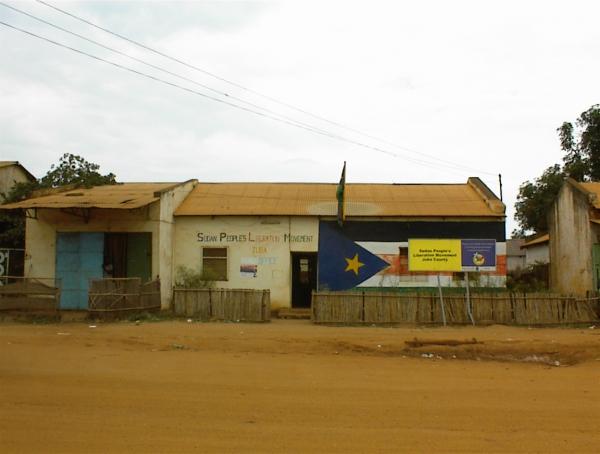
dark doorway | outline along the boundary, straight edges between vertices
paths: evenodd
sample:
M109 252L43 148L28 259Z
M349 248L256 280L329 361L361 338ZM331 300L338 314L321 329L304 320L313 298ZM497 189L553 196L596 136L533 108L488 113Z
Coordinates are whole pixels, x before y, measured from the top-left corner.
M143 232L132 232L128 233L106 233L104 239L104 259L103 266L105 278L113 278L138 277L144 282L151 280L151 267L152 253L151 242L152 238L151 233Z
M312 291L316 289L317 277L317 253L291 253L292 271L292 308L307 308L311 307L311 303Z

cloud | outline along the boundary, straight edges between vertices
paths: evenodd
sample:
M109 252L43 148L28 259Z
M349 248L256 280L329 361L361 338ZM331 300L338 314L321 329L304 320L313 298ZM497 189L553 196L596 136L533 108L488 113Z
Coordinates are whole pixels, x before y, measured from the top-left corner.
M342 161L348 161L348 181L393 182L434 182L465 181L468 175L480 174L491 187L497 188L497 172L504 174L506 202L512 207L520 182L534 178L562 157L555 130L564 120L572 120L597 100L598 48L600 29L595 25L600 7L592 2L526 2L328 2L67 2L59 6L225 78L331 120L388 140L384 143L299 112L152 54L33 2L12 4L111 46L219 90L338 135L397 153L398 157L317 135L140 77L2 27L0 37L5 63L0 68L0 134L4 159L18 159L39 176L64 152L75 152L117 174L121 180L175 180L195 177L205 181L338 181ZM169 76L0 8L1 19L100 56L212 96L211 91ZM433 161L418 152L489 173L418 164L423 160Z

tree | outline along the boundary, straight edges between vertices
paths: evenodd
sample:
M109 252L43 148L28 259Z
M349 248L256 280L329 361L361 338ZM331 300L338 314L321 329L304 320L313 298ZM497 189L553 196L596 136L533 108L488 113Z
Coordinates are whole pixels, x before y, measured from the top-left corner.
M116 183L116 176L111 173L105 175L99 174L99 165L86 161L83 157L67 153L60 158L58 165L52 165L46 175L39 180L23 183L16 183L9 192L0 194L4 203L12 203L27 199L37 190L55 188L62 186L89 187ZM0 246L12 248L24 248L25 222L24 214L0 210Z
M600 105L596 104L591 107L580 115L576 122L578 130L574 130L572 123L566 122L558 129L561 141L561 147L567 153L564 159L565 163L565 169L570 176L579 181L589 180L596 181L600 181Z
M560 165L557 164L546 169L542 175L533 182L527 181L520 186L515 207L515 218L520 226L520 230L513 232L513 236L525 236L528 231L533 231L537 233L548 231L547 218L547 214L551 207L564 181L565 177L564 173Z
M557 130L559 137L561 148L565 153L562 164L556 164L546 169L541 176L532 182L526 181L520 187L515 206L516 212L515 217L520 227L513 232L513 236L524 236L529 232L542 233L548 231L547 215L565 179L569 176L577 181L600 181L600 105L596 104L581 114L576 121L576 128L569 122L564 122Z
M90 163L80 156L66 153L62 156L57 166L52 165L49 172L40 180L40 188L53 188L68 185L73 185L77 187L91 187L116 183L114 174L101 175L98 171L100 166L98 164Z

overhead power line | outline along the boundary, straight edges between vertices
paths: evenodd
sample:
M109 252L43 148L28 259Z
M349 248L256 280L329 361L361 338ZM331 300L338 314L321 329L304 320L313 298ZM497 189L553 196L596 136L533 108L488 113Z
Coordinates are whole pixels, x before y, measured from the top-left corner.
M32 14L0 1L0 5L61 31L96 45L117 54L154 69L194 84L224 97L238 101L249 106L277 116L285 119L291 122L297 123L306 127L328 133L326 131L314 126L297 120L274 111L219 90L213 88L189 78L181 75L159 66L153 64L106 45L80 34L64 28Z
M1 5L26 16L59 30L74 36L137 62L170 75L194 84L224 97L229 98L266 112L279 116L293 122L304 125L309 128L319 129L311 125L299 121L258 105L216 89L166 69L125 53L87 37L59 26L34 15L0 1Z
M275 98L257 91L218 75L212 72L153 48L133 39L108 29L75 14L67 11L43 0L36 0L36 2L100 30L148 51L199 72L247 92L288 108L338 127L402 150L419 155L453 166L483 174L496 176L496 174L460 164L445 160L433 155L415 150L361 131L357 129L329 119Z
M97 56L56 41L2 21L0 21L0 24L17 31L85 56L157 82L170 86L201 97L269 119L338 140L364 148L369 149L383 153L393 157L407 160L416 164L428 167L450 167L445 165L425 161L408 157L402 156L388 150L378 147L309 127L249 108L224 100L166 80Z
M152 68L195 84L228 98L244 103L253 107L302 126L309 130L334 138L342 138L325 130L280 114L244 100L212 88L193 80L147 62L143 60L129 55L123 52L108 46L77 33L59 26L34 15L0 1L0 5L54 28L74 36L120 55L124 56L132 60L143 64ZM391 153L393 156L426 166L435 167L445 167L457 170L463 170L460 166L455 164L449 165L430 163L426 161L399 155Z

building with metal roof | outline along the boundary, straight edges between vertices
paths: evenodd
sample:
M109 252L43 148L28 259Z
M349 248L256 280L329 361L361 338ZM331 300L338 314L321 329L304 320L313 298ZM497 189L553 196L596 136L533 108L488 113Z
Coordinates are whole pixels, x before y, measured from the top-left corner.
M173 282L173 211L190 192L196 183L196 179L179 183L120 183L89 188L55 188L18 203L1 205L0 209L23 210L27 215L25 277L54 282L61 288L60 309L88 309L88 286L90 279L138 277L144 282L160 277L162 303L166 308L170 304Z
M168 192L182 183L118 183L111 185L97 186L89 188L75 188L68 190L61 188L51 189L39 192L33 197L23 201L5 205L4 209L26 209L33 210L42 208L47 209L103 209L126 210L135 209L147 206L159 200L162 193Z
M86 188L65 188L54 190L1 208L23 210L28 213L26 276L59 279L62 285L61 308L83 309L87 306L86 283L89 278L137 276L146 279L160 277L163 307L169 307L174 283L180 270L187 269L218 287L233 289L269 289L272 309L310 306L312 291L335 287L321 277L326 269L340 268L344 285L360 290L375 288L395 291L436 286L438 274L444 286L462 286L462 280L456 272L411 272L408 267L408 245L410 239L439 239L450 241L492 242L493 265L478 275L479 286L504 286L506 273L505 206L479 178L469 178L467 182L459 184L356 184L284 183L199 183L194 180L181 183L128 183ZM357 252L346 257L334 257L348 246ZM340 205L345 215L338 219ZM365 274L371 266L372 274Z
M338 184L308 183L199 183L175 211L174 266L208 273L220 288L270 289L272 308L307 307L311 305L311 291L333 288L321 278L325 266L350 266L358 277L368 267L361 254L375 256L388 264L385 268L362 280L354 280L357 290L377 288L395 291L436 286L439 273L443 286L461 286L463 282L458 273L448 272L436 273L410 272L408 268L408 240L417 238L485 240L495 242L495 270L478 274L480 286L504 286L506 277L505 206L479 178L469 178L465 184L345 184L344 206L345 218L338 226ZM361 248L357 257L341 257L338 262L325 260L325 251L350 242Z
M536 235L535 237L529 239L521 245L521 249L525 251L525 265L528 266L536 264L545 264L549 263L549 243L550 241L549 234Z
M439 217L463 217L496 218L504 216L505 207L478 178L470 178L466 184L346 184L346 213L348 217L422 217L426 218ZM337 210L336 192L337 184L303 183L199 183L191 193L175 212L175 216L230 216L234 215L295 216L336 216Z

